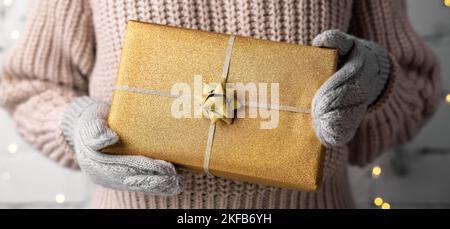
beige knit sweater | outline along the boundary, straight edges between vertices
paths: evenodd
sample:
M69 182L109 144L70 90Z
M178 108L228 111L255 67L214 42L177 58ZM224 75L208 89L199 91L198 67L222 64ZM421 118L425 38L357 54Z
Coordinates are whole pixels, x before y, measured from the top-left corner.
M406 142L415 135L436 107L440 88L436 59L415 32L408 21L404 0L195 0L38 0L30 16L27 28L18 44L6 61L0 75L0 101L16 121L19 132L42 153L62 165L77 169L71 148L66 143L60 127L63 110L78 96L87 94L102 101L110 102L115 81L124 32L127 21L131 19L193 28L224 33L231 33L293 43L307 44L323 30L338 29L377 42L391 53L393 67L388 87L377 104L370 109L353 141L345 147L329 150L326 154L323 184L319 192L309 193L269 187L217 178L208 178L202 174L193 172L183 172L187 182L185 191L177 197L161 197L115 190L98 187L94 197L94 207L107 208L343 208L354 207L347 179L347 162L363 165L373 160L384 150L397 144Z

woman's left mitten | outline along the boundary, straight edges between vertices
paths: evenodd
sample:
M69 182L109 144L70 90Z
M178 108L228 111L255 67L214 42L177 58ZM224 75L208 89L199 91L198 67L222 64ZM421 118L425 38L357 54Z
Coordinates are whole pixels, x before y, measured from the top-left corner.
M339 146L343 145L350 141L354 136L369 106L374 103L381 94L387 83L390 72L390 63L387 52L384 49L372 42L354 37L338 30L330 30L322 33L313 40L313 46L332 48L338 49L340 62L340 68L318 91L314 96L312 108L313 124L316 134L323 144L328 147Z

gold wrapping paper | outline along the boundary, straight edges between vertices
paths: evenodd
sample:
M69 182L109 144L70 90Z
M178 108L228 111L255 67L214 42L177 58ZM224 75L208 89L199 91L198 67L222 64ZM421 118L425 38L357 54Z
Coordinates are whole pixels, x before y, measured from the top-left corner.
M316 137L312 127L310 114L286 112L280 111L278 128L268 130L260 129L261 118L234 119L233 124L229 125L217 121L209 166L209 171L216 176L256 183L305 191L316 191L320 184L325 150ZM193 85L193 75L202 75L204 82L220 82L229 35L130 21L127 27L118 76L117 86L123 86L164 91L169 91L175 83L183 82ZM120 143L106 149L105 153L136 155L142 155L171 162L180 167L202 171L210 123L208 119L185 118L181 119L174 118L171 113L171 104L175 98L117 90L114 93L108 122L110 127L120 136ZM312 98L317 90L336 70L337 56L336 50L318 48L237 36L234 43L227 82L256 83L279 83L280 93L279 104L295 107L311 107Z

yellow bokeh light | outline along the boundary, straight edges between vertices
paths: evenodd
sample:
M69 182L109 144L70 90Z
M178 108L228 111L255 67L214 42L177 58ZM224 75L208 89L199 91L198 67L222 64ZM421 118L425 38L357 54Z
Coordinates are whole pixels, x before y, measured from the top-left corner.
M17 30L13 30L11 33L11 39L16 40L20 37L20 32Z
M375 177L379 177L381 174L381 167L377 166L375 166L374 168L373 166L372 172L372 176Z
M55 198L56 203L61 204L63 204L65 201L65 196L62 194L57 194Z
M3 0L3 5L7 7L11 6L13 2L11 1L13 0Z
M8 145L8 149L9 153L13 154L17 153L18 149L18 145L13 143Z
M444 0L444 2L445 6L450 7L450 0Z
M391 209L391 207L389 203L383 203L381 206L382 209Z
M447 94L446 97L446 102L449 103L450 103L450 94ZM450 0L447 0L449 1L450 1Z
M374 199L374 204L377 206L381 206L383 203L383 199L379 197L378 197Z

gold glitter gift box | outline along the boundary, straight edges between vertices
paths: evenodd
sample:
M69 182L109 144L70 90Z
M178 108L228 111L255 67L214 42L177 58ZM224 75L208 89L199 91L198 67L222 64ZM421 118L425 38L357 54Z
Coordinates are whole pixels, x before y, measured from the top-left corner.
M103 151L113 154L142 155L171 162L181 168L208 172L215 176L304 191L316 191L320 186L325 151L313 131L310 109L314 94L325 81L336 71L337 59L337 51L333 50L202 31L131 21L128 24L123 45L117 83L113 98L108 122L110 127L119 135L121 142ZM258 98L254 107L258 114L249 118L252 101L241 101L240 107L248 114L243 118L236 118L227 123L224 118L209 119L201 112L203 118L194 117L183 116L182 118L174 116L172 111L174 101L181 98L170 91L176 83L184 83L194 88L195 76L202 76L202 86L212 83L240 83L244 85L254 84L258 90L261 85L278 85L279 91L278 103L270 102L265 104L259 101L271 101L275 92L268 89L267 98ZM269 120L261 115L271 111L278 111L277 127L262 129L261 123ZM216 87L222 84L214 84L216 88L210 89L208 98L217 99L218 91L229 90ZM195 99L192 103L190 107L196 107Z

